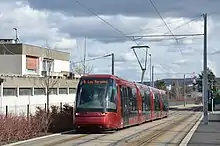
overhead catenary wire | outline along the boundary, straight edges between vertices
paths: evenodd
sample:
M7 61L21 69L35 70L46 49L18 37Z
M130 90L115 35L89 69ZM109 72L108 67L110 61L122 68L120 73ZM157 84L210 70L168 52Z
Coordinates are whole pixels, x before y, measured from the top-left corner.
M197 20L202 17L202 13L201 15L198 16L198 15L194 17L190 20L184 23L183 23L172 29L172 31L177 29L192 22ZM139 42L142 38L143 40L143 37L140 37L134 40L139 40ZM169 31L163 34L164 35L165 35L171 32ZM179 40L180 38L175 38ZM183 39L187 37L185 37L183 38L180 39ZM166 39L164 38L159 38L162 39ZM136 37L134 36L133 36L134 38ZM168 23L167 22L167 24L168 24ZM172 23L171 22L171 24L172 24ZM150 29L150 28L149 27L149 29ZM172 36L173 36L173 35L172 34ZM175 35L174 34L174 36L175 36ZM159 40L159 39L158 38L158 40Z
M86 9L91 13L97 17L97 18L105 23L119 33L123 36L130 39L131 41L135 42L136 45L138 45L137 41L136 41L122 32L122 31L117 28L101 17L93 10L87 7L83 4L77 0L75 0L76 2L77 3L81 6Z
M144 38L151 37L164 37L156 40L161 40L174 39L172 38L164 38L167 37L172 37L174 36L172 35L166 35L171 31L166 32L162 34L156 35L131 35L145 30L150 30L158 27L162 27L162 25L158 25L158 26L151 28L147 28L139 30L139 31L127 33L128 38L129 37L133 37L131 38L139 37L133 40L139 40L139 41ZM190 20L184 23L183 23L172 29L172 31L177 29L185 25L189 24L194 21L199 20L197 19L201 18L202 15L197 15ZM177 37L182 37L181 38L177 38L178 40L183 39L184 39L191 36L191 37L205 35L203 34L183 34L179 35L173 35ZM117 39L121 37L116 36L112 36L107 38L115 38L116 41ZM107 39L100 39L103 40L109 40ZM171 23L166 23L169 24L173 24ZM180 36L185 36L183 37ZM163 25L164 27L164 24Z
M77 0L75 0L79 5L86 9L91 13L97 17L97 18L105 23L119 33L126 38L130 39L132 41L138 46L139 46L139 43L134 39L132 37L126 36L127 35L122 32L122 31L115 27L107 21L100 17L95 11L91 9L86 7L85 5L81 3ZM140 62L136 52L134 48L132 49L138 61L139 62Z
M198 33L192 34L192 33L190 34L184 34L170 35L165 35L161 34L155 35L138 35L128 36L131 37L174 37L172 36L177 37L192 37L197 36L201 36L205 35L202 33ZM176 38L177 40L179 39L177 38Z
M178 41L169 27L165 21L156 7L152 1L153 0L149 0L151 4L155 10L156 12L159 16L169 31L173 36L176 41L177 44L179 48L178 48L182 56L183 56L183 54L180 48L179 42Z
M134 40L134 36L130 36L124 34L126 33L124 33L120 30L115 27L107 21L102 18L99 15L98 16L96 12L89 8L88 8L83 4L77 0L75 0L78 4L85 8L94 15L109 26L115 30L119 33L124 37L129 39L134 42L138 45L139 45L135 39ZM167 24L163 19L158 10L156 9L158 13L158 14L161 18L162 19L164 24L165 24L169 31L172 35L169 36L175 37L174 38L176 41L177 45L179 45L179 43L177 39L174 34L173 34L171 30ZM103 55L102 57L92 58L93 59L88 59L88 61L96 60L97 59L104 58ZM179 50L182 56L183 56L181 49L179 47ZM195 36L195 34L190 34L190 36ZM183 36L185 35L181 35L179 36ZM136 54L134 50L135 56ZM154 7L156 8L155 5ZM82 62L77 62L80 63ZM156 37L158 37L157 35ZM162 37L164 37L163 35Z
M164 24L161 24L154 27L148 28L139 28L139 30L128 33L126 34L129 35L134 34L140 32L148 30L152 30L156 28L160 28L164 27ZM166 24L173 24L181 20L177 20L173 22L169 22ZM195 21L197 19L199 19L197 17L192 20ZM176 29L178 28L173 28ZM182 23L181 25L183 25ZM189 23L190 23L190 22L189 21ZM194 20L194 19L195 19L195 20Z
M172 29L172 31L181 27L185 25L187 25L194 21L199 20L197 19L202 18L203 15L202 14L198 16L193 18L193 19L190 20L184 23L179 25L176 27ZM164 33L164 35L169 33L171 31L167 31L169 32Z
M87 62L96 60L108 57L112 55L113 54L108 54L106 55L105 55L93 58L85 60ZM84 61L71 62L71 64L76 64L83 63L85 61L83 60Z

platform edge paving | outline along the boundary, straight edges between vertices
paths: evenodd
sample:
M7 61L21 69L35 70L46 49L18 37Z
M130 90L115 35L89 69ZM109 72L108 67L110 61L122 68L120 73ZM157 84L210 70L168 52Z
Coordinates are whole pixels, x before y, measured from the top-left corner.
M48 138L52 137L57 136L68 133L73 131L74 130L70 130L68 131L62 132L60 133L52 134L44 136L34 138L21 141L16 142L14 143L3 145L4 146L14 146L19 145L30 142L39 140Z
M188 133L185 137L181 142L179 145L180 146L187 146L191 138L195 132L201 122L203 118L203 114L193 127Z

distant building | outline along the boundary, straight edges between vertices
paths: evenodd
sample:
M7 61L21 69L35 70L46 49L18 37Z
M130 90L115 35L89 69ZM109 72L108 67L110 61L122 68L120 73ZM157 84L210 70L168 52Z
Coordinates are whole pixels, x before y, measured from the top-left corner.
M0 39L0 44L10 44L15 43L14 39Z
M16 44L12 43L13 39L9 39L5 40L1 39L3 40L0 40L0 75L5 75L26 76L45 76L48 72L47 71L51 70L50 74L48 75L52 76L61 77L68 76L70 71L70 54L66 52L57 51L57 50L48 49L36 46L20 43Z

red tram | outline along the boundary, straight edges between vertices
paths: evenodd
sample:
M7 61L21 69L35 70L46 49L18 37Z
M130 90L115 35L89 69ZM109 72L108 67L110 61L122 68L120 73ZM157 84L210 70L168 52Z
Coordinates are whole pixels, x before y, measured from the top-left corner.
M110 130L119 129L129 126L144 123L142 122L150 121L168 116L168 100L165 91L150 87L145 85L127 81L116 76L110 75L97 75L90 75L81 77L77 90L76 99L75 119L74 126L78 130L86 128L90 128Z

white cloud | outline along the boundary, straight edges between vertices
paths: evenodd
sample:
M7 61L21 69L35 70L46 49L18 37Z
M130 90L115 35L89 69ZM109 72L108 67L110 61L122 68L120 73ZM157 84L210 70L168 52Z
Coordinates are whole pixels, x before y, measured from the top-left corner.
M62 39L57 42L56 41L54 45L56 45L54 46L60 48L61 50L64 49L71 49L72 47L72 49L76 47L76 40L75 39L67 38L60 38Z
M71 52L73 62L74 61L79 61L83 55L84 45L84 37L87 37L87 57L90 58L105 55L111 53L115 53L115 72L119 76L134 80L140 80L141 70L136 58L130 47L136 44L130 41L119 33L95 17L94 16L86 17L76 17L57 12L42 11L30 8L26 3L20 1L16 3L9 1L0 2L1 13L0 14L0 20L1 24L0 29L1 32L0 37L13 38L15 34L14 35L13 26L18 28L19 37L22 42L43 46L45 46L46 40L50 46L59 50L67 50ZM155 73L158 73L155 79L160 78L173 77L174 75L166 74L164 73L185 72L200 72L202 68L200 60L202 59L203 45L202 37L194 38L179 38L178 41L181 46L177 46L176 41L171 37L167 38L146 38L140 41L143 45L150 45L150 50L149 51L152 55L152 65L156 65ZM120 15L110 16L101 16L106 20L126 34L144 35L153 34L162 34L168 32L161 19L150 17L132 17ZM193 33L203 33L203 23L202 19L184 26L178 29L173 30L175 28L180 25L189 21L189 19L183 18L174 18L170 17L164 19L171 28L174 34ZM214 51L220 51L215 47L219 46L219 35L218 31L220 27L220 21L216 18L209 17L209 32L208 49L210 53ZM90 62L94 67L94 73L111 73L111 57L109 57ZM215 57L211 55L209 65L213 70L216 75L220 75L220 69L218 68L216 63L219 57L215 52ZM139 57L143 65L143 61L145 54L144 50L137 50L138 57ZM149 79L149 64L145 77L145 79ZM181 56L178 47L182 50L184 56ZM175 75L175 76L182 77L182 75ZM110 39L109 37L119 37Z
M176 60L172 63L174 64L179 65L185 64L190 62L190 60L186 59L182 59L180 60Z
M208 66L216 76L217 73L217 62L209 60L208 61Z

